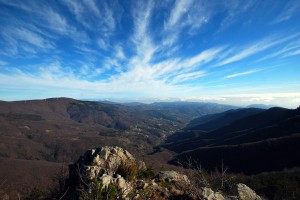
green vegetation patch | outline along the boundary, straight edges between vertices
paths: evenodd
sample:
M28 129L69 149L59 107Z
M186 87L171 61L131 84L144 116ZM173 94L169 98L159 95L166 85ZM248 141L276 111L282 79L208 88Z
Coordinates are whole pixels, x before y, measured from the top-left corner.
M92 200L90 199L97 200L104 200L102 199L109 200L113 200L118 199L119 195L117 187L112 183L110 183L107 187L103 187L99 179L95 178L94 178L89 185L89 188L87 189L81 190L79 200Z
M155 177L155 172L150 168L146 168L148 169L143 169L138 171L138 178L141 179L150 179Z

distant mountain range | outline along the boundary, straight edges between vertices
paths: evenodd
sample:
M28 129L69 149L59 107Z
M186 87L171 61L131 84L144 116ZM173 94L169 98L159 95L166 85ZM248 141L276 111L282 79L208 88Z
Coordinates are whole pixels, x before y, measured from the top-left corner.
M134 152L147 151L151 151L153 145L157 145L166 137L182 128L192 119L198 116L226 111L236 107L226 105L207 103L174 102L166 103L140 104L135 103L131 104L121 104L110 102L80 101L74 99L62 98L51 98L53 99L8 102L0 101L0 156L27 159L39 159L53 161L62 160L66 154L68 158L77 157L81 150L87 149L91 146L99 146L99 144L110 145L117 145L125 147ZM17 148L12 147L12 144L21 147Z
M264 111L264 109L252 108L249 108L245 109L237 109L215 114L211 114L207 115L194 119L188 124L186 128L192 130L197 130L210 131L215 130L231 123L239 119L246 117L250 115L257 114Z
M272 105L262 104L253 104L249 105L245 108L253 108L268 109L274 107L278 107L276 105Z
M265 171L280 170L286 167L300 166L300 156L296 154L300 149L300 108L296 109L288 109L276 107L266 110L249 108L232 110L221 113L204 116L193 120L185 130L174 134L167 138L165 147L180 154L171 162L175 163L179 160L186 163L188 158L198 160L202 166L209 168L215 167L223 161L232 171L251 173L257 173Z

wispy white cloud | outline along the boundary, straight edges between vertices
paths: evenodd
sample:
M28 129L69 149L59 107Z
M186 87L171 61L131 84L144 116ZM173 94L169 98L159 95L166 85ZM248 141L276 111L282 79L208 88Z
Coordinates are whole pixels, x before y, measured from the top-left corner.
M93 0L83 0L83 2L89 10L90 11L94 14L94 15L99 17L101 15L100 10L99 10L97 5L95 1Z
M82 4L77 1L67 0L62 0L62 3L66 5L71 11L74 15L75 15L76 19L80 21L82 17L83 11L84 13L84 9L82 5Z
M45 49L54 48L52 44L50 42L43 38L39 35L38 34L28 30L24 29L13 29L11 33L9 33L13 35L16 36L12 38L19 40L22 40L35 46L41 48Z
M218 54L225 49L223 48L225 47L215 47L217 48L213 48L203 51L197 55L193 57L186 59L184 63L181 64L185 66L183 67L192 67L192 66L204 64L209 62L213 60L218 58Z
M300 53L300 49L298 49L294 51L291 51L283 55L283 57L287 57L299 55Z
M92 31L102 31L103 35L109 34L115 30L116 23L111 9L105 1L98 2L98 4L93 0L76 1L68 0L64 0L61 2L69 8L69 9L73 14L78 22L80 23L85 27L91 30Z
M39 21L36 22L38 25L55 32L57 34L65 36L72 39L77 43L88 43L90 40L89 36L83 31L79 31L76 27L68 23L64 16L55 11L50 8L43 13L42 17L46 23L44 25L43 21L42 23Z
M52 41L38 33L25 28L19 27L21 28L11 27L10 27L6 30L0 31L0 34L5 42L5 44L1 51L2 54L10 56L14 56L18 54L21 55L25 53L29 53L32 56L37 53L42 52L48 51L55 48L55 44Z
M299 13L300 9L300 5L299 1L295 0L290 0L292 1L287 1L287 2L285 6L279 14L273 21L272 23L277 24L275 23L280 23L288 20L294 16L295 15Z
M282 43L290 40L300 35L297 33L286 37L280 38L273 36L265 38L259 41L254 42L247 46L241 49L239 48L231 52L235 52L236 53L232 56L228 57L224 59L215 66L222 66L231 63L236 62L243 59L258 53L275 46Z
M223 94L192 96L200 92L205 88L198 90L199 86L191 90L191 85L175 85L187 79L195 79L206 75L205 71L192 72L179 75L174 78L172 85L163 81L150 78L145 77L145 72L152 73L150 67L145 71L140 68L139 77L137 77L137 71L125 73L120 77L106 81L107 80L88 81L74 72L74 69L64 66L58 62L54 62L37 68L40 69L34 74L25 72L13 67L7 69L13 72L12 74L4 74L0 73L1 86L0 91L10 90L11 91L17 91L22 95L18 96L24 99L28 93L26 88L31 88L35 91L48 91L44 97L62 96L62 94L69 97L78 98L86 97L95 98L103 98L108 97L113 98L134 98L142 96L145 98L176 98L180 96L185 96L184 100L197 101L209 101L233 104L242 105L242 104L263 103L296 107L299 102L295 100L300 98L300 92L270 93L265 92L259 93L238 93L240 92L228 93L225 89ZM96 69L86 65L81 68L81 75L85 75ZM9 100L10 96L5 96L5 93L0 93L0 99ZM242 89L244 92L248 90ZM159 96L157 95L159 90Z
M250 70L248 71L242 72L229 75L224 77L226 79L233 78L241 76L243 76L255 73L260 71L262 70Z
M0 65L3 66L9 64L7 62L0 60Z
M112 58L106 58L102 66L102 70L104 71L108 71L111 70L117 72L117 74L116 75L112 75L111 78L116 77L118 77L120 72L121 74L124 70L125 66L121 65L118 59Z
M67 19L63 14L59 13L57 9L53 6L47 3L37 2L30 1L25 3L18 0L14 1L0 1L4 4L15 8L25 12L27 17L24 19L19 18L19 25L22 21L22 26L29 27L34 27L27 25L26 19L30 18L32 24L36 27L50 31L50 35L56 34L62 36L67 36L75 41L79 42L87 42L89 39L88 35L83 31L79 31L76 27L69 23ZM8 28L12 27L14 23L7 27Z
M168 20L165 25L167 29L171 28L179 22L182 17L189 9L193 2L193 0L177 0L179 1L175 1L175 5L172 10L170 14L170 16Z
M188 81L202 77L207 75L205 71L195 71L197 72L193 72L181 74L177 75L176 77L172 79L172 84L176 84L181 83L187 81Z
M102 18L107 27L107 30L105 31L112 32L114 31L116 26L116 22L115 20L113 11L108 6L105 2L103 6L103 10L104 16L103 14Z
M110 46L107 40L102 38L98 38L100 39L97 39L97 45L98 45L100 49L107 50L108 50Z
M139 42L144 39L145 35L149 34L148 33L148 28L152 13L152 10L154 5L152 1L146 1L148 2L144 4L140 2L137 2L137 4L134 8L132 12L133 12L134 32L134 36L133 41L135 42Z
M255 4L259 2L254 0L242 2L237 0L231 0L224 2L220 2L220 5L215 8L215 10L217 10L222 9L220 10L227 13L226 17L222 19L221 23L219 28L215 34L219 34L223 31L227 29L234 24L240 22L239 18L244 18L247 16L241 16L246 13L250 10L255 6ZM244 19L243 22L247 20L245 19Z
M285 55L291 53L289 52L296 51L297 53L297 49L300 49L300 40L296 41L295 40L291 42L287 45L282 48L282 47L278 50L268 54L259 59L258 58L258 62L266 60L271 58L280 57L278 58L282 57L285 57Z
M84 79L76 73L70 68L62 66L59 62L49 63L47 67L43 66L39 67L38 70L35 74L23 72L19 70L9 75L0 73L1 83L0 91L8 88L12 90L12 91L16 89L20 90L28 88L32 88L37 91L49 88L56 90L58 95L63 90L65 90L65 95L75 98L83 98L78 94L84 94L84 96L94 96L98 97L107 95L111 97L115 96L116 94L125 96L131 94L135 95L138 93L142 93L146 96L152 97L158 90L163 91L167 94L171 94L175 91L173 86L164 85L160 81L150 80L143 82L138 82L139 84L133 80L129 82L127 78L116 79L108 82L99 80L91 82ZM81 75L88 74L93 69L88 66L83 66L81 69ZM129 76L132 80L137 78L130 73L127 73L123 76ZM4 99L6 98L0 94L0 98ZM148 83L151 83L151 87L149 87ZM145 91L145 87L149 88ZM76 96L73 96L75 91ZM10 68L12 71L14 68Z
M133 8L132 13L134 29L133 30L133 34L131 38L135 52L135 55L131 58L130 63L131 69L144 67L152 58L157 48L156 47L152 40L151 36L149 32L149 26L154 6L154 2L152 1L147 1L146 3L140 2L142 1L137 1L136 5Z
M194 35L202 26L208 22L212 14L211 9L206 2L202 1L186 0L178 0L172 5L171 3L172 8L168 17L164 22L163 32L163 36L162 45L165 47L171 47L177 43L179 38L180 38L181 34Z
M121 45L116 45L115 48L115 54L116 58L120 60L124 60L126 57L123 49Z
M186 28L189 30L188 33L193 34L195 30L197 30L202 27L202 25L206 24L210 19L213 14L212 9L213 11L212 4L213 3L210 4L204 1L184 0L177 0L179 1L175 1L174 5L170 13L169 17L166 21L164 25L165 27L165 31L170 31L174 33L176 35L183 31L182 30Z

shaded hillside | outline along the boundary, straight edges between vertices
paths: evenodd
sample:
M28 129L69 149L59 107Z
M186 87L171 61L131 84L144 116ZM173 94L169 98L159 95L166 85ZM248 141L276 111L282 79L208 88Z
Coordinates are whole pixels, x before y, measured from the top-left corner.
M296 156L294 152L300 151L299 137L300 129L300 108L293 110L278 108L272 108L263 112L237 120L228 125L211 132L206 132L195 130L188 130L177 133L169 137L164 147L176 152L181 153L177 158L181 160L185 160L189 157L200 161L203 166L210 167L218 165L223 160L229 166L231 170L250 173L254 173L271 170L278 170L287 167L300 166L299 160L300 156ZM210 161L209 157L218 158L218 160ZM276 160L271 162L272 158Z
M242 172L248 174L254 174L269 171L277 171L286 168L291 168L296 166L300 166L300 157L297 152L300 150L300 134L295 134L290 136L265 140L253 143L248 143L236 145L229 145L206 147L201 147L178 155L171 163L176 164L180 161L180 163L188 163L191 159L199 164L203 167L208 169L212 169L218 166L223 162L226 168L232 172Z
M280 137L286 136L295 133L299 133L299 121L300 109L291 110L287 109L279 108L272 108L263 112L245 117L235 121L216 130L209 132L198 130L191 130L187 128L183 131L175 133L166 140L165 146L170 149L177 152L181 152L191 150L198 147L207 146L213 146L219 144L231 144L230 141L237 141L232 144L238 144L243 143L259 141L264 139ZM228 111L218 114L222 118ZM217 121L217 119L213 119L212 122ZM233 112L238 113L244 114L243 112ZM184 140L180 139L184 137Z
M225 112L214 114L206 115L193 120L186 127L190 130L195 130L210 131L215 130L231 123L239 119L252 115L260 113L264 111L263 109L251 108L246 108L242 109L230 110Z

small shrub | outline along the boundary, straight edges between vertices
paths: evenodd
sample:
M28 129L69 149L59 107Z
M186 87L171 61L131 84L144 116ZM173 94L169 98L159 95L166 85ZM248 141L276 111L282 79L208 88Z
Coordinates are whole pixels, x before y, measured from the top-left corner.
M136 176L138 171L138 167L136 163L126 163L122 162L119 166L117 170L116 169L116 174L122 175L121 176L128 181L132 181Z
M113 200L114 200L118 198L118 190L116 186L113 184L111 183L108 185L109 186L104 188L102 194L103 192L103 196L104 198L102 199Z
M89 184L88 188L87 188L80 190L80 195L79 200L113 200L118 199L119 194L118 191L117 187L112 183L110 183L107 187L103 187L102 183L96 178L94 178Z
M170 189L175 185L173 183L166 181L160 181L159 184L163 187L169 189Z
M27 200L40 200L45 199L46 196L44 191L43 190L36 187L34 187L31 192L29 196L26 198L24 199Z
M236 195L235 184L237 183L236 181L236 177L231 174L227 173L227 169L225 168L223 162L219 168L218 167L213 171L208 171L203 168L202 168L200 164L194 161L190 161L182 166L187 166L186 175L189 177L190 183L181 185L181 190L182 190L191 197L197 199L202 198L202 188L205 187L211 188L214 191L220 191L220 189L223 193L232 195Z
M138 171L138 178L141 179L149 179L154 177L155 175L154 171L151 169L146 168L148 169L143 169Z

